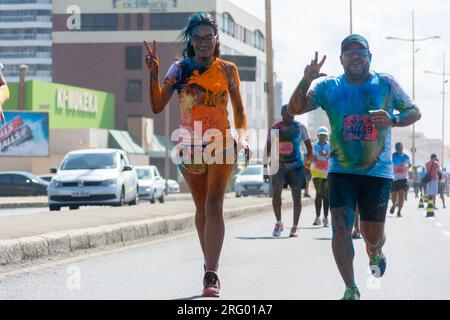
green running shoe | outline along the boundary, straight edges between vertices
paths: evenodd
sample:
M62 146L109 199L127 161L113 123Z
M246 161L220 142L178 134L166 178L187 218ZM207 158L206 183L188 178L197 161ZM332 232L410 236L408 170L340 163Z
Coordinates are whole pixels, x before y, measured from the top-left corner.
M344 296L341 300L360 300L360 293L356 285L350 285L352 286L348 286L345 291Z
M373 256L370 260L369 266L372 273L374 277L379 278L381 278L384 274L386 270L387 264L387 260L383 253L381 252Z

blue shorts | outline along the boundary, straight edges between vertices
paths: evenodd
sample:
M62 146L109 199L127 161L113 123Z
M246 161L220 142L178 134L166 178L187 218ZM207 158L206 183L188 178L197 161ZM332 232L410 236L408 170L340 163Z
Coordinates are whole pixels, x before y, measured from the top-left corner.
M346 208L346 211L354 213L357 205L359 209L361 221L376 222L385 222L387 209L391 191L392 179L369 176L348 174L329 173L328 177L329 189L330 208ZM353 217L349 217L351 221Z

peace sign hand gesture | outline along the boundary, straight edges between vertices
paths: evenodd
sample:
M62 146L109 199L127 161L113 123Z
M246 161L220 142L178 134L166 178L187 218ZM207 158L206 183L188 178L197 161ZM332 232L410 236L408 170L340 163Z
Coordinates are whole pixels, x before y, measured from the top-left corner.
M153 40L152 49L150 46L148 42L144 40L144 45L146 50L146 54L145 61L148 69L151 73L156 72L158 72L159 64L159 59L157 53L157 42Z
M315 57L312 61L311 59L311 64L307 65L304 72L304 77L306 80L313 81L313 80L323 76L328 76L324 73L320 73L320 69L321 69L326 59L326 55L324 56L320 62L318 62L318 52L315 52Z

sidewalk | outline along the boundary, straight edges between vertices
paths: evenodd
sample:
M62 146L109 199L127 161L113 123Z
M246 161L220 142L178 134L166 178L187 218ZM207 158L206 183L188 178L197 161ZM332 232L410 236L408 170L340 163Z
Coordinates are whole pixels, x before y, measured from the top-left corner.
M163 235L167 235L179 231L195 228L194 217L195 208L192 200L180 200L164 204L150 204L145 203L137 206L123 207L95 207L83 210L41 213L28 215L0 217L0 265L25 262L36 259L40 259L76 251L104 247L114 244L128 242ZM236 198L228 196L225 200L224 213L226 220L253 214L268 213L272 211L271 198L259 197ZM289 190L283 195L283 209L292 208L292 201ZM312 204L312 199L303 199L303 205Z
M32 196L28 197L0 197L0 209L28 208L35 208L48 207L48 200L47 196ZM165 196L165 201L191 200L192 198L191 193L173 193Z

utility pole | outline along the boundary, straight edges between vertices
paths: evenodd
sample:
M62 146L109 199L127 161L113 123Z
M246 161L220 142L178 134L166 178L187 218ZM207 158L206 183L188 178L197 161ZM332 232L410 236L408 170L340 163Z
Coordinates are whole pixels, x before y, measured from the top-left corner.
M267 101L268 123L268 129L269 131L274 122L274 108L275 110L274 101L274 92L273 61L272 31L271 5L271 0L265 0L265 8L266 30L266 62L267 70L266 68L267 78L267 84L266 88L267 92Z
M350 4L350 34L353 34L353 11L352 0L349 0Z

